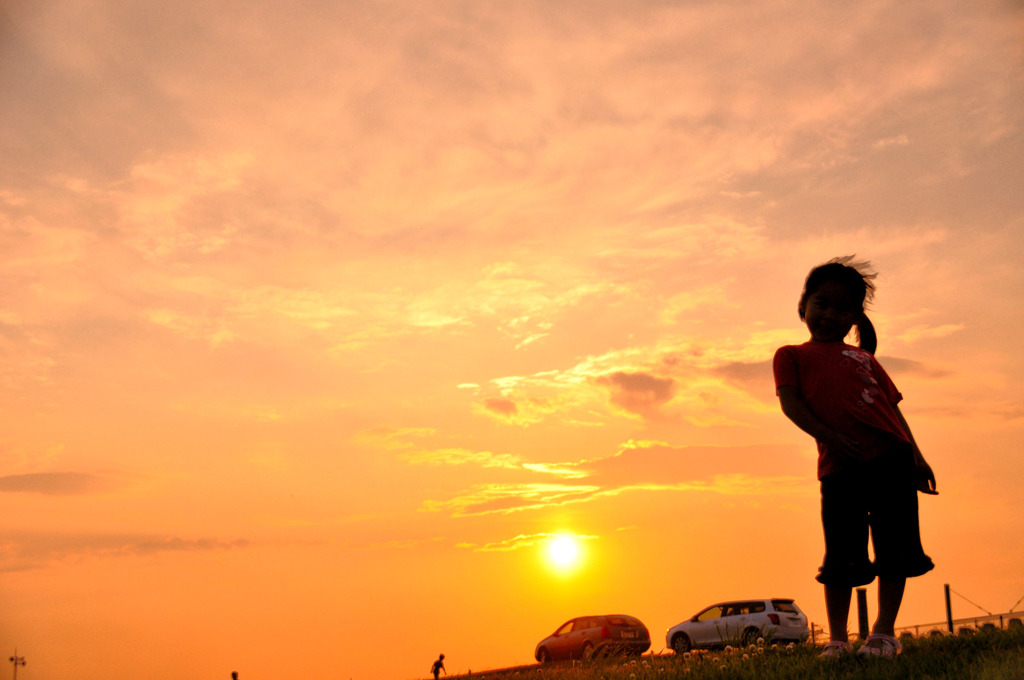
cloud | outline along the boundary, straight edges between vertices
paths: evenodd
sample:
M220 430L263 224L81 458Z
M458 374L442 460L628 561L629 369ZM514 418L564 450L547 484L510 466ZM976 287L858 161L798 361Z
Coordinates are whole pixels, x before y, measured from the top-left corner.
M433 428L386 428L382 427L363 431L354 440L363 445L382 450L396 452L397 458L414 465L449 465L453 466L474 465L483 468L504 468L514 470L528 469L519 455L504 453L496 453L484 450L474 450L461 447L433 447L425 445L431 440L436 438L437 434Z
M362 544L354 544L354 547L369 550L405 550L414 549L423 545L441 543L446 539L440 536L434 536L435 537L406 539L395 539Z
M720 284L714 284L672 295L663 303L660 316L665 326L671 326L677 324L688 315L701 308L718 305L736 305L734 301L729 300L725 287Z
M562 477L562 482L488 483L478 484L445 500L425 500L421 509L427 512L445 512L457 517L516 513L588 502L629 493L693 492L726 495L791 495L813 492L813 463L791 446L703 447L674 447L657 441L628 441L613 456L542 466L524 465L525 469L540 473L554 472Z
M131 534L85 534L21 533L6 535L0 542L0 572L22 571L41 568L60 562L70 560L148 556L166 552L206 552L242 549L249 546L250 542L242 539L231 540Z
M874 143L874 147L879 149L894 146L905 146L911 142L906 134L901 134L893 137L878 140Z
M217 347L236 338L236 334L227 328L224 322L220 320L211 320L200 317L182 314L173 310L165 309L155 309L146 313L146 317L152 323L193 339L205 340L212 347Z
M922 339L933 339L946 337L962 330L966 327L965 324L945 324L938 326L917 325L896 336L901 340L909 344Z
M588 467L580 463L564 462L536 462L516 453L498 453L486 450L478 450L461 447L433 447L425 445L437 436L437 432L430 428L377 428L361 432L356 438L357 442L366 446L395 453L397 458L413 465L424 465L475 466L482 469L488 468L493 469L499 468L532 476L537 474L564 479L579 479L591 475Z
M563 424L576 426L595 422L595 414L608 410L619 415L659 422L687 420L702 427L712 424L742 424L748 415L763 412L763 403L774 395L769 361L776 347L793 340L793 332L743 329L744 335L719 341L695 341L690 337L663 335L650 345L637 343L580 359L570 367L537 372L531 375L507 376L490 380L489 388L502 394L490 403L491 409L477 407L478 412L510 422L527 425L539 423L549 416L559 418Z
M600 487L574 484L548 484L542 483L520 484L504 484L494 483L476 485L466 492L447 500L426 500L422 505L422 510L428 512L448 512L454 517L462 517L493 514L507 514L526 510L557 506L589 500L596 493L600 492Z
M184 255L210 255L230 247L233 241L238 238L245 222L229 204L236 203L245 207L244 176L255 160L250 153L239 151L212 157L203 154L169 155L136 165L130 170L130 191L112 193L109 200L120 210L120 222L126 243L150 258L180 257Z
M519 412L515 402L506 398L492 398L484 400L484 408L497 415L504 417L513 417Z
M897 357L881 357L880 361L887 370L894 374L907 374L936 379L948 377L955 373L951 370L932 363Z
M597 536L564 532L562 533L549 533L521 534L511 538L479 545L471 543L461 543L458 547L471 549L476 552L507 552L536 546L557 537L570 537L576 540L596 540Z
M112 481L104 476L86 473L58 472L54 473L30 473L0 477L0 492L19 493L30 493L55 496L85 495L99 493L108 490L112 487Z
M541 422L547 416L569 407L568 400L572 398L569 394L560 399L555 398L527 397L525 391L515 390L503 390L514 395L490 398L485 399L481 404L473 404L473 411L495 419L503 423L522 426L532 425Z
M1009 421L1024 419L1024 405L1018 404L1004 404L996 410L997 415L1006 420Z
M608 375L601 376L596 379L597 384L610 388L610 402L629 412L650 419L658 418L659 408L670 401L675 393L676 385L672 378L662 378L645 373L616 372Z
M436 434L436 430L432 428L418 428L408 427L404 428L390 427L379 427L362 431L354 438L359 443L377 448L389 450L409 449L416 445L408 439L420 440L432 437Z
M757 362L729 362L713 368L711 372L746 388L753 388L761 393L767 385L769 395L773 392L772 362L769 360Z
M485 468L497 468L520 469L522 466L520 457L512 454L496 454L489 451L475 451L459 448L445 448L441 449L424 449L400 453L398 457L413 464L456 465L475 464Z
M531 471L549 474L564 478L585 478L589 473L585 470L571 463L527 463L525 462L521 464L523 468Z

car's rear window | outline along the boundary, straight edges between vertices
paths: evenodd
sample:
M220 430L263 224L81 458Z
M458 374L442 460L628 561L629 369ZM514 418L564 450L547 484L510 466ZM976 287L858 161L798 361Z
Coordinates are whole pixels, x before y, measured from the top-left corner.
M773 606L776 611L791 613L796 613L797 611L793 600L773 600L772 602Z
M606 618L610 625L623 626L642 626L643 624L638 620L632 617L624 616L610 616Z

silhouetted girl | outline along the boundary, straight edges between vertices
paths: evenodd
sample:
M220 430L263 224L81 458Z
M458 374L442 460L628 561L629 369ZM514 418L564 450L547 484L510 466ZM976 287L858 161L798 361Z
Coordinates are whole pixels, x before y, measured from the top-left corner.
M873 274L868 271L869 265L844 256L813 269L808 276L797 308L812 337L807 343L780 347L774 357L774 377L783 413L817 441L825 556L816 579L824 585L831 640L821 655L834 656L850 651L847 628L852 588L870 583L878 575L878 615L867 641L858 653L892 656L901 650L893 631L907 577L923 575L935 566L921 548L916 491L935 494L935 479L897 405L903 397L873 355L876 343L875 333L863 310L874 294ZM860 348L845 343L846 336L857 325ZM869 528L875 556L874 564L869 559L867 547Z

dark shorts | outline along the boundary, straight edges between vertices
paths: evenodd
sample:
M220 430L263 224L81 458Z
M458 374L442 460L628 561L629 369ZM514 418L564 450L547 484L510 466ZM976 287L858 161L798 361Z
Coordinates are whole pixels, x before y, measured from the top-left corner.
M824 584L854 587L869 584L875 577L902 578L922 575L935 567L921 546L913 455L908 447L884 453L854 469L833 473L821 479L821 506L826 552L816 580ZM869 530L875 558L873 563L868 554Z

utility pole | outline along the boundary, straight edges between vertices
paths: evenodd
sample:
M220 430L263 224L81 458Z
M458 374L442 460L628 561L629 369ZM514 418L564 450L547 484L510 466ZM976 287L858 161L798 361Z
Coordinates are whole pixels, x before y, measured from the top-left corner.
M859 636L861 640L866 640L869 634L868 621L867 601L865 588L860 587L856 589L856 594L858 617Z
M26 659L22 656L18 656L16 647L14 656L10 657L9 660L14 666L13 675L14 680L18 679L17 678L17 669L19 665L24 666L26 665Z
M952 634L954 630L952 615L950 592L950 588L949 584L944 584L945 607L946 609L947 624L948 632Z

